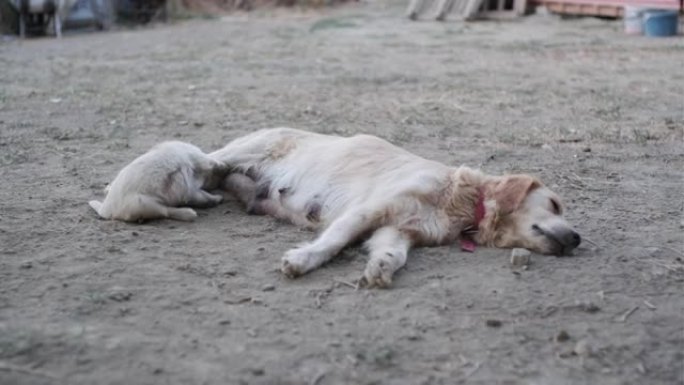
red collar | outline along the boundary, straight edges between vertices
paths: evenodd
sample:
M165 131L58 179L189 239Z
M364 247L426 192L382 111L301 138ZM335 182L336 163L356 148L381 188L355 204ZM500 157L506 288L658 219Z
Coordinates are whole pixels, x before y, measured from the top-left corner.
M472 234L476 233L479 229L479 225L483 219L485 215L486 211L484 203L484 194L481 189L478 189L478 199L475 205L474 212L474 221L472 225L468 227L461 233L460 238L461 249L464 251L473 252L476 248L477 244L472 238Z

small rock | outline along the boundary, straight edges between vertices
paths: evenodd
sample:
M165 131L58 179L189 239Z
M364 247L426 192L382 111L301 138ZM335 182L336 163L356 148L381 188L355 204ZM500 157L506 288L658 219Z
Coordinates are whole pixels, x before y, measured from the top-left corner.
M251 368L250 371L254 376L261 376L265 374L265 370L262 368Z
M588 153L592 151L590 147L586 147L581 151Z
M573 350L573 353L579 356L583 357L587 357L591 355L591 348L589 344L585 339L578 341Z
M502 321L495 319L489 319L485 321L486 326L490 327L497 328L502 326Z
M139 233L135 231L134 230L131 234L133 235L131 236L139 236Z
M569 340L570 338L569 334L564 330L560 330L555 337L555 341L558 342L565 342Z
M123 307L118 309L119 315L120 316L125 316L131 313L131 309L127 307Z
M230 325L231 323L232 322L228 319L223 319L218 322L220 326L221 325Z
M585 303L581 303L579 307L580 307L580 309L588 313L595 313L599 311L600 311L600 307L595 304L596 303L591 302L587 302Z
M22 263L20 266L21 269L31 269L33 267L32 262L29 261Z
M530 261L531 253L529 250L521 248L516 248L511 251L511 256L510 261L511 265L515 267L519 267L529 265Z
M129 301L132 297L133 294L130 292L122 290L113 290L108 296L108 298L114 301L118 302L122 302Z
M156 368L153 370L153 374L156 375L158 375L163 373L163 369L161 368Z
M262 287L262 291L266 291L265 292L269 291L273 291L275 290L275 286L271 284L268 284Z

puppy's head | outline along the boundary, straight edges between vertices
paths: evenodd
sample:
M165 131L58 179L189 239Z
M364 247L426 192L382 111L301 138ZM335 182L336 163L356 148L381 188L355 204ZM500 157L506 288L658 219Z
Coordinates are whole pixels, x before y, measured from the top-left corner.
M527 175L510 175L501 178L493 184L489 198L494 200L487 205L494 209L492 220L488 224L493 245L502 248L525 248L543 254L561 255L568 254L580 244L582 238L567 222L563 217L564 207L559 197L535 178Z

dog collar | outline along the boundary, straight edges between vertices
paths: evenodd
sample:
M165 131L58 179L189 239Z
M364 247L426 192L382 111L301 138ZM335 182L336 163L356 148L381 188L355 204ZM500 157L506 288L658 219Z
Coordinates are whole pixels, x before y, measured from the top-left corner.
M472 252L476 249L477 243L473 239L471 235L478 232L480 223L483 219L485 215L486 211L484 203L484 195L481 189L478 189L478 199L475 206L474 211L474 223L462 231L460 238L461 249L468 252Z

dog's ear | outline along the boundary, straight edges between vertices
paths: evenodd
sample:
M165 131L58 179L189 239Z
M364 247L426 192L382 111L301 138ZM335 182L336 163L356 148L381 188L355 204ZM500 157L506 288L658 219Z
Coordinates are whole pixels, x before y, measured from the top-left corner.
M498 207L500 214L508 214L518 209L529 193L543 184L537 179L528 175L510 175L505 177L496 185L493 195Z

